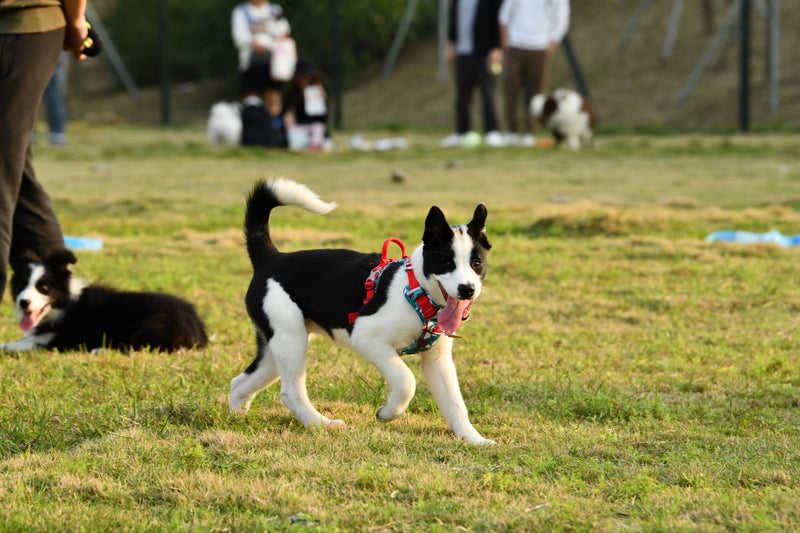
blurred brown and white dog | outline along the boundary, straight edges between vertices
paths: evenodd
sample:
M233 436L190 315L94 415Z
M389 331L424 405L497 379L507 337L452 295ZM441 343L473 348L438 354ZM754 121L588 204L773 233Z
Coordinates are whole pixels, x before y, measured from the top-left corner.
M569 148L576 150L580 148L588 148L593 146L593 128L595 120L593 109L590 103L578 93L569 89L559 88L550 97L539 93L532 98L530 106L531 112L538 122L549 129L553 135L557 144L565 142Z

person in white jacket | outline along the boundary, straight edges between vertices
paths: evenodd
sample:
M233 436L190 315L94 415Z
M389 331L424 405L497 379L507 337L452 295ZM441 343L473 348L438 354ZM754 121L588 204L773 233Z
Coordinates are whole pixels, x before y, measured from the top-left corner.
M504 141L508 145L520 144L524 146L531 146L535 145L534 122L528 111L532 96L545 92L550 59L556 48L568 31L570 11L569 0L504 0L498 15L501 41L504 52L504 84L505 114L507 130ZM524 85L522 106L524 119L524 131L520 138L519 126L520 94Z
M270 66L271 52L276 39L289 36L290 27L281 7L266 0L250 0L237 6L232 10L231 21L232 39L239 52L239 66L241 85L241 95L243 99L252 96L262 98L267 111L274 117L279 116L282 110L282 83L272 78Z

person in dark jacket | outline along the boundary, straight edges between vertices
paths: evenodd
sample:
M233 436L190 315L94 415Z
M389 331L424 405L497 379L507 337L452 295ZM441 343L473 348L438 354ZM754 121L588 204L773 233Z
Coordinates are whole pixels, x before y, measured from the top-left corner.
M456 132L442 140L441 146L448 147L460 144L462 136L471 130L470 113L470 106L472 94L476 86L480 88L483 124L485 135L484 142L491 146L501 146L503 136L499 133L495 104L496 83L499 72L492 70L501 64L502 56L498 18L501 0L453 0L451 4L448 41L445 53L447 62L455 65L455 106Z
M64 237L50 198L35 175L33 164L32 140L35 121L45 88L55 70L62 48L71 51L77 59L85 59L89 32L85 19L86 0L0 0L0 116L0 300L4 295L10 258L30 248L43 258L65 248Z

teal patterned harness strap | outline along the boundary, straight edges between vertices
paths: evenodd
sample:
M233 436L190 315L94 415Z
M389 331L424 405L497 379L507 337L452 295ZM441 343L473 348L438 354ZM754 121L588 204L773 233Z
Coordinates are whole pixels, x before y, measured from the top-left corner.
M410 283L404 289L405 298L416 312L422 323L423 327L422 334L411 344L397 352L401 355L411 355L427 351L443 333L437 325L436 320L438 313L443 307L435 303L419 285L414 275L410 259L403 259Z

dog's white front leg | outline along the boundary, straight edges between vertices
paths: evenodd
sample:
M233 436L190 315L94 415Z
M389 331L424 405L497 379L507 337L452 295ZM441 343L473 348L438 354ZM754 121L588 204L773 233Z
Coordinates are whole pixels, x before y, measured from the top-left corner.
M33 350L40 346L36 341L36 337L32 336L27 336L19 340L3 344L0 344L0 350L8 352L24 352Z
M379 422L388 422L395 419L404 413L415 393L416 387L416 381L413 373L397 354L391 346L377 341L371 342L360 341L357 336L353 341L354 348L369 362L377 367L389 386L390 393L385 403L377 410L376 417Z
M566 144L570 149L575 150L580 149L581 145L580 138L574 134L570 134L567 138Z
M447 423L456 436L464 439L473 444L495 444L494 441L484 438L473 426L469 420L468 412L459 387L456 369L452 359L452 339L448 337L441 337L431 349L421 354L421 369L432 395Z
M379 408L376 413L376 419L380 422L387 422L393 420L403 414L406 410L415 393L416 387L416 381L413 373L397 354L393 352L392 357L388 358L379 367L390 388L390 393L384 405Z

